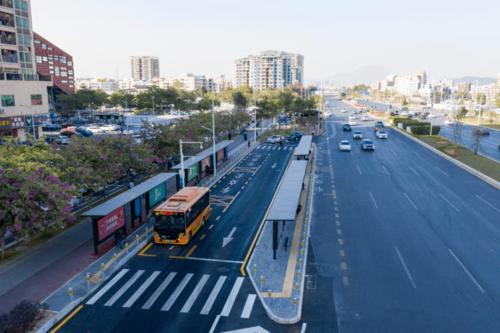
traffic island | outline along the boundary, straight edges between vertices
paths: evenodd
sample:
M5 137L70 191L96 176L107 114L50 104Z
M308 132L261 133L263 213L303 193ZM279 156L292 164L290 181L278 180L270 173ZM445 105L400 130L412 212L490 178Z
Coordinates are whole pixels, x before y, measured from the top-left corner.
M246 267L246 271L268 316L277 323L284 324L294 324L300 321L301 317L307 258L308 240L309 236L313 182L315 167L314 148L309 160L293 160L289 165L263 222L262 230ZM275 220L272 216L278 216L294 205L294 220L285 220L282 216ZM298 182L297 201L290 200L293 195L293 184ZM286 207L286 201L291 204Z

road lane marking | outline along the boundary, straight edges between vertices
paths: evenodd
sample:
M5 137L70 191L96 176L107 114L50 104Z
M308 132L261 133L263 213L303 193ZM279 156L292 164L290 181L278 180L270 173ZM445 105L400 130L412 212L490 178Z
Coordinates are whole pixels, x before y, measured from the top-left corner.
M349 287L349 278L345 276L343 276L342 279L343 285L347 287L348 285Z
M216 219L216 221L219 221L221 217L222 216L218 216Z
M168 286L177 274L176 272L171 272L160 285L150 297L142 307L142 309L147 310L151 308L151 307L156 301L163 292Z
M190 257L196 249L197 247L197 245L193 245L189 251L187 252L186 257Z
M169 311L175 302L187 285L191 279L193 275L193 273L190 273L186 274L181 282L168 299L161 309L161 311Z
M209 274L204 274L196 286L186 302L182 308L180 312L183 313L188 313L196 300L199 296L203 288L207 282L210 276Z
M169 256L170 259L189 260L198 261L215 262L222 263L237 264L241 264L245 261L231 260L218 259L210 258L195 257L175 256Z
M150 276L128 300L128 301L122 306L126 308L130 308L145 291L154 281L161 272L159 271L154 271Z
M394 154L396 157L397 155L397 154L393 149L389 148L389 149L393 155Z
M410 166L409 168L416 176L420 176L420 175L415 169Z
M416 285L411 274L410 273L406 264L397 246L394 246L395 250L404 269L409 280L414 289L416 289Z
M446 202L453 208L458 212L461 211L454 205L446 198L446 196L445 198L443 194L440 194L441 198Z
M339 245L343 245L343 239L339 238L337 239L339 244Z
M338 229L337 228L337 233L338 235L342 235L342 230Z
M305 333L306 331L307 325L308 324L304 322L302 325L300 333Z
M483 294L485 291L482 287L474 277L468 270L460 260L454 253L451 249L448 249L450 253L459 264L469 277Z
M449 174L440 168L438 167L435 168L437 169L442 173L448 177L449 177Z
M208 315L214 303L224 284L227 278L227 276L220 276L210 294L200 313L200 314L204 315Z
M383 164L382 167L382 168L387 175L390 176L390 173L389 172Z
M55 333L60 330L63 326L77 314L84 306L83 303L76 308L62 321L53 329L49 332L51 333Z
M147 252L153 245L153 243L152 242L147 245L140 251L138 255L141 256L151 256L153 257L157 255L152 254L148 254L144 253Z
M347 263L343 261L340 263L340 268L343 270L347 270Z
M93 305L110 289L130 270L128 269L122 269L118 274L101 289L89 300L85 303L88 305Z
M210 230L215 226L213 224L209 226L209 230Z
M418 210L417 206L414 203L406 193L403 193L403 194L411 205L413 206L415 210Z
M484 203L496 211L500 213L500 210L485 199L480 196L476 194L475 196Z
M244 277L238 277L234 284L230 293L227 299L222 311L220 315L226 317L228 317L231 311L236 299L238 293L244 281Z
M129 289L137 280L144 272L144 270L138 270L118 291L103 305L107 306L111 306Z
M344 250L340 250L339 253L340 256L343 257L345 256L345 251Z
M204 235L200 236L200 240L204 240L206 236L206 234L202 234Z
M220 319L220 315L217 315L213 323L209 332L210 333L214 333L215 330L218 323Z
M362 175L362 172L358 164L356 164L356 167L360 175Z
M376 209L378 209L378 206L371 192L369 192L369 195Z
M253 308L255 302L256 296L255 294L249 294L246 301L241 315L240 318L246 319L250 318L251 312Z

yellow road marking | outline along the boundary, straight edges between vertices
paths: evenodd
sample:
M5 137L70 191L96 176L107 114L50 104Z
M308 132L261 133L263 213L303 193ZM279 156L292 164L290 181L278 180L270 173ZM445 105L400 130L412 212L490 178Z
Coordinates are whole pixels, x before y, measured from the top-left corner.
M80 311L84 306L85 305L81 304L75 309L63 320L52 330L51 329L50 333L54 333L61 329L64 325Z
M204 240L206 236L206 234L203 234L200 238L200 240Z
M188 252L186 255L186 257L190 257L196 249L197 247L197 245L194 245Z
M157 255L151 254L146 254L145 252L150 249L153 245L153 243L152 242L147 245L140 251L138 255L141 256L150 257L154 257Z

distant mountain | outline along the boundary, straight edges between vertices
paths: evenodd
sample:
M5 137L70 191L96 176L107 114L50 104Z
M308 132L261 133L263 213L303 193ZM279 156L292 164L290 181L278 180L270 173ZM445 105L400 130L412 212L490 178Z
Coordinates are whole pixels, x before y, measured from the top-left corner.
M464 77L454 79L455 84L456 83L463 83L467 82L473 84L475 86L476 82L480 85L488 85L496 82L496 78L484 77L466 76Z
M349 72L339 73L322 79L332 85L339 86L350 86L358 84L370 84L379 81L383 79L390 74L390 71L384 68L375 66L365 66L357 68L353 71Z

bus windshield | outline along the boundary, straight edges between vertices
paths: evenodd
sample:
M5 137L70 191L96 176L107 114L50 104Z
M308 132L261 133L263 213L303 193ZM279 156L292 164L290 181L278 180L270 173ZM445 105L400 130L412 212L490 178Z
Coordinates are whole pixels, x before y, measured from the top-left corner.
M155 227L155 231L165 236L170 236L176 238L178 237L179 233L185 233L185 221L184 214L180 213L175 213L171 215L157 215L156 220Z

